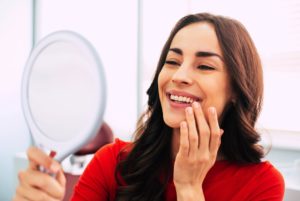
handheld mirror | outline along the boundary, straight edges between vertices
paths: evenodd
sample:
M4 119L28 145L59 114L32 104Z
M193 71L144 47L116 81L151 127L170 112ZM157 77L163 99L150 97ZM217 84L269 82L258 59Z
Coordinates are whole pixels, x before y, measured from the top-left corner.
M70 31L58 31L47 36L40 41L32 51L27 61L23 75L22 86L22 103L23 111L35 145L47 151L53 150L57 153L54 159L61 161L70 154L78 150L92 138L95 136L101 125L106 103L106 85L103 67L99 58L94 48L85 38L78 34Z

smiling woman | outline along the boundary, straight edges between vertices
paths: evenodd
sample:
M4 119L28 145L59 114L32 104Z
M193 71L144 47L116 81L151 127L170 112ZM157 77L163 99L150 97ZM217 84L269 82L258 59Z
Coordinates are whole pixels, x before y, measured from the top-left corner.
M254 127L258 115L260 111L263 88L262 75L262 68L257 51L246 29L237 21L229 18L203 13L185 16L176 24L163 48L154 78L148 91L148 111L144 114L149 117L146 122L141 122L134 144L130 147L130 151L120 152L128 156L117 165L117 171L120 175L117 195L119 200L258 200L262 199L273 200L282 200L284 188L283 178L277 170L268 162L260 162L264 151L256 144L259 140L259 135Z
M232 200L236 201L245 200L261 200L278 201L282 200L284 192L284 182L280 173L268 162L261 161L264 155L262 147L257 144L261 137L254 127L261 107L263 89L262 74L262 68L259 56L253 43L246 29L236 20L207 13L199 13L181 18L175 26L166 42L161 54L153 80L147 92L149 97L147 110L141 117L135 135L134 142L130 143L119 140L100 149L95 155L77 184L72 200L95 200L106 201L110 200L125 201L162 201L225 200ZM30 148L28 154L31 164L27 171L19 173L20 182L15 200L20 200L24 197L30 200L31 192L50 198L59 198L64 190L63 177L53 178L36 171L36 165L42 165L54 173L62 173L57 163L37 149ZM48 189L42 190L46 185Z
M171 127L179 127L180 122L184 120L185 117L183 109L178 109L188 107L190 103L196 101L200 103L205 113L211 105L217 109L217 114L222 114L224 109L228 102L234 99L228 74L223 62L221 49L218 44L218 40L212 25L207 23L196 23L183 28L175 35L168 52L165 63L158 77L159 93L164 116L164 121ZM188 104L182 104L182 99L190 99ZM178 114L178 118L173 114ZM195 43L195 41L199 41L199 43Z

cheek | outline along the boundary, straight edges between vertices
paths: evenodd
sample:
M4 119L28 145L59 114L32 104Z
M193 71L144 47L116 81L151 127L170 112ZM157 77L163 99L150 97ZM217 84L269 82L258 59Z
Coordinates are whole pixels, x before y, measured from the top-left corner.
M158 79L158 84L159 96L161 96L162 91L164 87L168 81L168 77L166 72L163 67L159 74Z
M229 91L225 89L224 88L223 94L219 97L218 102L218 106L217 111L219 115L217 116L221 116L223 113L228 104L231 102L232 97L231 93L232 95L231 91Z
M227 82L225 85L223 81L221 85L220 83L210 87L207 91L206 96L207 96L207 100L205 102L203 106L203 108L205 111L205 113L207 113L207 109L212 106L216 108L218 116L221 116L226 106L231 100L232 96L232 92L230 87L228 87Z
M163 77L161 72L158 77L158 91L160 100L161 102L161 97L163 85Z

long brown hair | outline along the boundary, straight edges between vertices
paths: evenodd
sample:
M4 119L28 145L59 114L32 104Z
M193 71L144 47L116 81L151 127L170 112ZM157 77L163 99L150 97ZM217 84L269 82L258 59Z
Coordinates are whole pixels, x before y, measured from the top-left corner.
M155 201L164 200L164 194L167 183L172 173L171 145L172 129L165 124L163 120L162 111L158 93L158 76L165 62L166 57L172 41L177 32L184 27L193 23L206 22L213 25L224 57L224 61L229 73L233 90L235 95L235 100L228 104L226 112L222 117L221 127L224 131L220 151L228 161L245 164L250 163L256 163L260 162L263 155L263 149L256 144L260 140L260 136L254 128L256 121L261 109L263 90L262 68L260 59L254 44L250 36L244 26L236 20L221 16L214 15L207 13L198 13L200 14L189 15L184 17L177 22L163 48L153 80L147 92L149 97L147 110L140 119L132 149L125 159L120 161L116 169L116 179L119 185L117 192L117 200L128 201ZM126 185L122 185L120 181L120 177L125 181ZM141 121L146 117L147 121Z

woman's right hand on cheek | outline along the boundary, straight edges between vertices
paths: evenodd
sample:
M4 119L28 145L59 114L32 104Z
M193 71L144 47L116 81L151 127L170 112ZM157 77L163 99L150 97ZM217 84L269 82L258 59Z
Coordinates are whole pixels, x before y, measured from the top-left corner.
M193 107L186 108L186 121L181 122L180 133L180 143L179 150L176 157L174 167L174 180L177 196L177 200L205 200L204 196L202 186L204 180L208 172L214 164L216 160L218 151L221 141L222 130L220 128L218 124L218 119L215 108L210 108L207 121L201 107L198 103L194 103Z
M62 169L60 164L41 150L35 147L30 147L27 152L28 159L29 161L29 165L27 169L19 172L18 176L19 180L19 184L16 190L16 193L12 201L31 201L40 200L55 201L62 200L64 196L65 190L66 180ZM43 167L50 173L54 174L54 176L44 173L39 170L39 166Z

